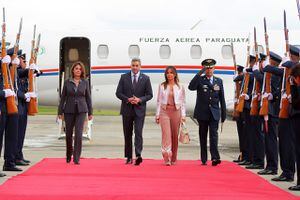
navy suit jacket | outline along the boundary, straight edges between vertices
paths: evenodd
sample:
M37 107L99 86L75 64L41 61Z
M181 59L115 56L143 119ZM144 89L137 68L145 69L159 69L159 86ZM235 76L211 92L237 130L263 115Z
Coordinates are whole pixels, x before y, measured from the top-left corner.
M117 88L116 93L117 98L118 98L122 101L121 106L120 114L121 114L125 116L132 116L136 115L141 117L145 116L146 110L146 102L150 100L153 96L151 82L150 83L150 78L146 75L142 73L140 73L137 84L136 89L134 90L131 77L131 72L128 72L128 73L121 75ZM128 98L134 97L132 96L135 96L141 99L141 102L137 105L132 105L132 104L128 102Z
M197 89L197 96L196 105L194 111L194 118L198 119L199 120L210 120L211 113L212 115L214 120L219 121L221 117L221 122L224 122L226 118L226 105L225 101L223 84L221 79L214 76L213 79L213 83L212 85L206 76L202 76L198 74L190 81L188 89L193 91Z

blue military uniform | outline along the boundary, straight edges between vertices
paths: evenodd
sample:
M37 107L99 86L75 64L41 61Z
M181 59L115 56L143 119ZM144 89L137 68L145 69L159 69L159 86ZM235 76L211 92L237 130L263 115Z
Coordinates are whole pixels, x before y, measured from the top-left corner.
M252 93L254 82L254 76L252 72L252 65L251 67L247 69L247 73L249 73L249 81L247 94L249 97L249 99L245 101L243 112L241 114L244 120L245 125L244 128L244 140L243 138L245 150L244 148L244 150L243 161L238 164L243 165L248 165L252 164L253 160L253 136L254 128L252 124L251 125L250 109L252 97ZM237 76L234 80L234 82L241 81L243 82L242 86L243 84L244 86L244 75L245 74ZM250 61L254 61L255 57L251 55L250 57Z
M223 83L221 79L217 77L212 76L210 80L207 76L201 76L205 69L205 67L202 71L193 78L189 84L189 90L197 90L197 96L196 105L194 111L194 118L196 118L199 124L199 134L200 142L201 158L202 164L206 164L207 158L207 133L209 128L210 144L210 150L212 162L213 166L214 165L220 164L220 156L218 150L218 129L219 119L223 123L226 118L226 107L224 95ZM216 62L212 59L207 59L202 62L203 67L204 66L212 67Z
M18 90L17 94L18 98L18 110L19 114L18 125L18 142L16 156L16 161L19 162L24 160L23 151L22 152L23 147L26 130L27 124L27 116L28 106L26 101L25 94L28 90L28 73L26 73L27 69L23 69L19 66L17 70L18 74Z
M273 99L269 101L268 110L268 131L264 136L265 151L267 164L264 170L263 170L257 173L263 175L268 174L277 174L278 166L278 160L277 137L277 129L279 109L280 95L280 90L281 78L282 77L273 75L272 77L271 75L271 93L273 97ZM259 70L255 70L254 75L256 78L260 83L262 86L263 82L264 74ZM281 61L281 57L273 52L270 52L270 59L278 63L278 65ZM265 132L266 131L266 127L264 127ZM277 66L273 66L271 67L275 67Z
M290 119L283 119L279 118L278 123L278 133L280 164L282 170L282 174L278 177L271 179L274 181L291 181L294 179L295 169L295 150L294 141L295 137L294 132L292 127L292 123ZM269 110L271 111L270 116L271 116L270 120L278 119L278 115L280 110L280 101L281 97L280 90L284 73L284 69L268 65L264 68L264 72L268 72L272 73L272 93L274 89L273 99L270 104L273 105L273 109ZM291 61L288 61L282 64L283 67L290 68L296 64ZM276 149L272 148L273 154L277 149L277 142L276 144ZM273 78L277 78L277 80L273 81ZM273 125L268 125L271 126Z
M18 118L18 114L14 114L8 115L7 113L6 102L5 93L3 90L3 80L2 73L1 71L0 82L0 98L1 112L0 133L0 149L2 149L3 141L3 136L5 136L4 158L4 163L3 170L6 171L23 171L15 166L15 157L17 148Z
M238 135L239 143L240 154L237 160L234 160L234 162L239 162L244 161L244 157L246 150L245 132L245 120L242 114L238 115L240 116L234 118L235 122L236 120L237 131ZM240 73L242 73L244 68L243 66L239 65L237 65L237 71ZM239 84L241 89L242 89L242 80L238 81L237 80L237 84Z

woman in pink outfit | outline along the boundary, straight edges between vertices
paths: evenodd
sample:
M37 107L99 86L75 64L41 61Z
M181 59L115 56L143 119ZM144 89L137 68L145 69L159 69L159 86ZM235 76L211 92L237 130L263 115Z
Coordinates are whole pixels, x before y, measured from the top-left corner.
M178 135L181 122L185 122L186 111L185 104L185 91L183 86L179 84L178 74L176 68L173 66L168 66L165 71L165 81L159 86L158 93L157 101L156 122L160 124L162 131L162 153L165 164L169 166L176 163L177 158L178 142Z

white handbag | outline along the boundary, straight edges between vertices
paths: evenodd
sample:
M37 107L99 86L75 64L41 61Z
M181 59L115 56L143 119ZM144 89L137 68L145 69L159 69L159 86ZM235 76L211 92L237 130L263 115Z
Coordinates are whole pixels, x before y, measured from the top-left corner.
M189 135L188 130L185 123L183 123L185 122L181 123L179 137L179 142L181 142L183 144L188 144L190 143L190 139Z

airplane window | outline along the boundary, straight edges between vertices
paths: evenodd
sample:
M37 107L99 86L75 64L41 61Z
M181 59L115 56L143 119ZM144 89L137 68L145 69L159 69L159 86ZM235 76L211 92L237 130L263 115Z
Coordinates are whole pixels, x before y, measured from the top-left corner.
M258 45L258 53L262 53L265 54L264 47L262 45ZM252 54L255 55L255 50L253 46L252 50Z
M221 51L223 59L232 59L232 50L231 45L223 45Z
M262 45L258 45L258 52L260 53L264 53L264 47Z
M108 46L106 45L99 45L97 49L97 53L99 58L102 59L107 59L109 52Z
M140 55L140 49L138 45L130 45L129 48L129 57L132 58L138 58Z
M163 59L169 59L171 54L171 49L169 45L161 45L159 50L160 58Z
M79 54L78 49L71 48L70 50L69 48L68 57L68 58L70 62L74 62L79 60Z
M202 55L202 49L200 45L192 45L190 50L190 54L192 59L200 59Z

